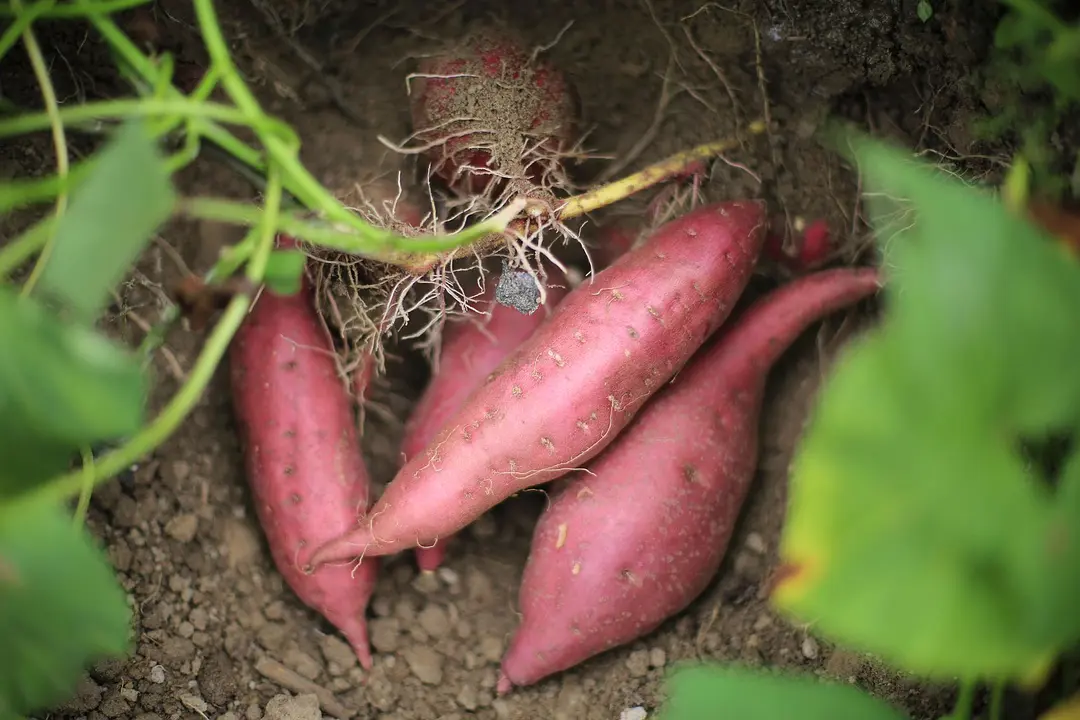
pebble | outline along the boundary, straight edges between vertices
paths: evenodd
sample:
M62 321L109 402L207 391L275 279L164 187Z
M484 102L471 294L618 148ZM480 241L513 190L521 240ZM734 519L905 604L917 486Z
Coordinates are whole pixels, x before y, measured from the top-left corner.
M578 720L586 715L588 709L587 698L583 689L575 681L565 681L562 686L558 695L554 712L554 720Z
M209 708L207 702L202 698L191 693L179 693L178 698L184 706L200 714L205 714Z
M190 612L188 619L195 629L199 631L206 631L208 624L208 614L206 610L202 608L195 608Z
M396 603L394 609L394 615L402 622L407 625L415 621L416 613L412 603L407 599L403 598Z
M434 572L427 571L419 573L413 581L412 584L417 591L425 595L429 595L438 592L440 589L439 579Z
M189 513L174 516L165 526L165 532L174 539L182 543L190 543L195 537L198 530L198 518L195 514Z
M320 675L322 669L319 663L312 657L308 654L296 648L291 648L283 654L282 659L283 664L292 669L302 676L313 681Z
M483 605L489 604L493 597L493 586L489 577L473 567L466 571L465 582L465 587L467 595L472 602Z
M666 662L666 652L661 648L656 647L651 649L649 652L649 663L652 668L661 668L665 666Z
M248 706L245 711L245 716L246 720L261 720L263 716L263 710L258 704L254 703Z
M165 668L161 664L156 664L150 669L149 678L152 683L161 684L165 682L166 678Z
M404 651L403 656L413 674L422 682L429 685L437 685L441 683L443 677L442 662L442 656L426 645L412 645Z
M509 703L500 697L492 702L492 707L500 720L506 720L511 717L511 709Z
M481 638L478 648L482 656L489 661L497 663L501 660L503 653L503 642L497 637L488 635Z
M257 631L257 638L260 644L267 650L273 652L281 649L288 638L288 630L285 625L278 623L268 623Z
M422 628L432 636L437 638L446 636L450 632L451 628L450 622L448 614L441 606L433 604L429 604L420 613L418 619Z
M746 548L753 552L760 554L765 554L767 551L767 546L763 537L760 533L752 532L747 535L745 542Z
M397 618L375 618L369 624L369 639L372 646L379 652L388 653L396 652L400 643L400 625Z
M461 689L456 698L457 703L463 708L470 711L476 710L479 705L477 691L472 684L466 684Z
M285 610L284 603L279 600L270 603L264 610L263 613L267 619L274 621L285 619Z
M226 521L222 531L223 554L226 558L230 569L249 564L257 559L261 552L260 539L254 528L249 524L233 518Z
M321 637L319 641L320 649L328 664L333 668L331 675L342 675L357 665L358 660L352 648L343 640L335 635L327 635Z
M264 717L268 720L323 720L317 696L311 692L293 697L285 694L276 695L266 704Z
M640 706L626 708L620 713L619 720L645 720L648 715L646 710Z
M814 638L808 636L803 639L801 646L801 651L804 657L811 660L817 659L819 655L819 646L817 642Z
M636 650L630 654L625 663L629 672L632 677L639 678L647 676L649 668L649 652L644 650Z

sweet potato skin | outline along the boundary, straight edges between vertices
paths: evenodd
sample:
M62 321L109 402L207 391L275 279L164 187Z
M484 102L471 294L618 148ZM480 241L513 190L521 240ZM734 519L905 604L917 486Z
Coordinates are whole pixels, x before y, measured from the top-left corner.
M624 434L591 465L589 474L581 473L558 492L536 526L519 596L522 619L503 660L499 688L500 694L574 666L595 655L648 634L695 599L707 586L719 567L757 466L759 417L768 372L780 355L815 321L876 291L878 274L871 269L818 272L778 289L758 302L698 354L668 388L654 397Z
M489 282L477 306L485 317L448 323L444 329L439 366L409 418L401 448L402 455L407 460L420 454L461 408L471 393L478 388L506 357L525 341L550 315L552 310L565 296L568 290L565 279L560 282L550 282L547 286L546 303L530 316L494 301L496 282ZM447 551L449 538L442 538L427 546L416 547L415 554L418 567L423 571L433 571L442 564Z
M407 462L357 529L324 545L312 554L311 564L388 554L456 532L513 493L552 480L592 459L618 435L645 401L677 373L706 338L724 321L748 282L763 242L764 208L759 201L736 201L704 206L656 230L647 241L574 290L558 306L553 317L501 365L422 454Z
M308 283L296 296L280 296L264 289L231 343L229 354L232 399L244 453L246 473L259 519L277 568L297 596L342 631L365 669L372 665L364 613L374 587L378 565L375 561L355 568L349 565L327 565L309 576L297 562L299 553L354 527L356 516L368 507L369 477L361 456L349 389L339 376L333 357L333 347L313 308Z

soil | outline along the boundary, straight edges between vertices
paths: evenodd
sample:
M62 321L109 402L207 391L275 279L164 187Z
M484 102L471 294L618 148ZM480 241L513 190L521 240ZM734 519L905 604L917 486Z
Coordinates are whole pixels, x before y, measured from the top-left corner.
M248 499L223 371L181 429L149 458L93 495L89 517L136 608L136 649L132 658L99 664L53 718L318 718L304 694L317 685L357 718L387 720L523 719L613 720L632 707L652 712L662 698L664 672L682 660L735 661L811 672L859 685L923 718L939 717L950 709L954 690L919 684L789 624L770 609L766 598L784 512L788 462L823 372L839 346L833 336L854 319L835 317L800 341L773 374L764 416L760 473L724 566L712 586L687 610L648 637L532 687L495 698L498 661L515 623L515 590L542 498L530 492L509 501L465 531L436 576L419 576L408 553L387 561L370 610L375 669L363 673L344 642L284 586L271 561ZM915 0L838 0L826 3L745 0L727 9L693 0L607 0L591 3L417 3L277 1L280 35L260 9L267 0L217 2L231 50L264 106L294 126L303 142L302 160L322 182L339 188L401 170L414 178L419 161L390 152L377 137L400 141L410 133L405 79L412 58L461 33L467 22L496 11L536 46L554 42L549 55L576 87L591 149L633 169L698 143L731 136L764 111L761 82L766 83L772 133L717 162L704 193L713 198L759 195L767 198L781 228L823 216L849 249L867 241L857 217L858 177L815 137L827 116L834 113L981 175L995 171L994 162L963 156L990 156L968 134L971 119L985 112L974 72L985 57L994 24L992 4L974 0L937 3L930 23L918 21ZM163 231L124 286L107 328L125 340L141 340L140 319L154 320L166 302L165 290L189 268L202 273L237 233L217 225L177 223ZM392 348L388 371L365 418L364 447L373 473L381 483L393 477L401 425L425 377L409 348ZM68 25L53 27L41 37L63 96L115 92L101 48ZM177 82L197 79L205 60L188 2L162 0L151 13L132 15L128 30L177 54ZM233 169L212 160L189 167L176 179L183 192L253 198L252 188ZM155 408L178 388L173 371L191 369L205 334L181 328L167 340L171 358L158 355ZM53 161L47 138L1 150L7 176L46 172ZM36 85L9 82L4 94L36 104ZM586 182L613 162L597 158L577 169ZM318 62L317 71L301 58L298 48ZM664 87L673 97L657 114ZM645 138L642 153L626 157Z

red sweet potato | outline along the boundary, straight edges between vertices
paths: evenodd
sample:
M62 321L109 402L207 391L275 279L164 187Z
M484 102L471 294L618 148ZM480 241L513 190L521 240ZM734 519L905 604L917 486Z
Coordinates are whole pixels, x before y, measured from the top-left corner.
M428 153L434 164L433 170L459 192L470 195L484 192L495 178L527 178L538 185L547 186L558 168L558 154L571 146L575 112L573 95L563 74L545 59L533 59L525 42L508 28L479 26L454 46L421 61L411 85L410 100L413 125L418 140L431 147Z
M522 619L504 658L498 689L501 694L574 666L599 653L646 635L697 598L717 572L757 465L759 417L767 375L776 361L807 327L824 316L875 293L879 275L872 269L842 269L803 276L758 301L693 358L672 384L652 398L631 426L591 466L560 490L537 523L519 595Z
M827 261L833 249L828 222L823 219L818 219L807 225L801 234L796 240L795 247L792 251L785 250L783 245L784 239L780 234L770 232L765 242L764 251L765 255L790 271L800 273L811 271L820 267Z
M309 576L296 561L305 547L314 547L354 527L356 516L369 506L369 477L361 456L349 387L339 377L330 340L314 309L309 285L305 279L303 290L295 296L279 296L265 288L242 324L229 349L232 397L245 456L246 471L256 510L276 567L297 596L341 631L366 669L372 665L364 613L374 587L378 564L325 566ZM279 244L291 246L287 238Z
M763 204L753 200L706 205L656 230L646 242L573 290L557 307L553 316L507 359L472 396L423 453L407 461L359 527L315 550L311 564L392 553L454 533L512 494L555 479L599 454L626 426L645 401L677 373L706 338L722 323L748 283L761 247L764 225Z
M568 289L564 281L547 284L546 303L530 316L494 301L496 283L489 282L477 307L485 319L471 318L447 324L443 331L439 367L407 422L401 452L407 460L419 455L458 412L470 394L479 387L507 356L531 335L549 316L551 311L566 294ZM414 552L421 571L433 571L443 563L450 538L444 538L429 546L418 547Z

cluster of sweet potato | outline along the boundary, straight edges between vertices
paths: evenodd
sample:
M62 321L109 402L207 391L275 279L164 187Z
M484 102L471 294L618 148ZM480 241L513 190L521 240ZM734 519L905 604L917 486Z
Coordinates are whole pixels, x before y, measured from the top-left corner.
M552 498L536 527L519 594L521 621L503 660L499 691L532 683L648 633L698 597L718 570L757 463L759 415L766 376L778 357L810 324L877 291L878 275L872 268L815 271L783 285L727 322L763 251L767 253L765 208L759 200L706 204L640 235L613 225L601 239L601 269L572 289L552 272L544 306L530 315L494 302L495 281L481 303L483 322L450 322L442 337L441 362L408 422L402 450L404 465L374 504L357 440L352 398L363 395L370 372L359 372L349 389L337 376L331 340L313 309L309 287L294 297L263 291L230 349L233 393L245 448L248 475L276 564L297 595L341 630L366 668L371 664L364 617L381 556L413 549L421 569L437 568L453 535L500 502L525 488L546 485ZM573 106L563 76L504 37L478 33L461 50L426 59L412 90L414 121L431 142L433 168L459 193L488 192L494 182L527 193L524 181L541 190L558 170L558 155L569 141ZM506 103L518 110L491 128L463 125L475 100L492 88L515 95Z

